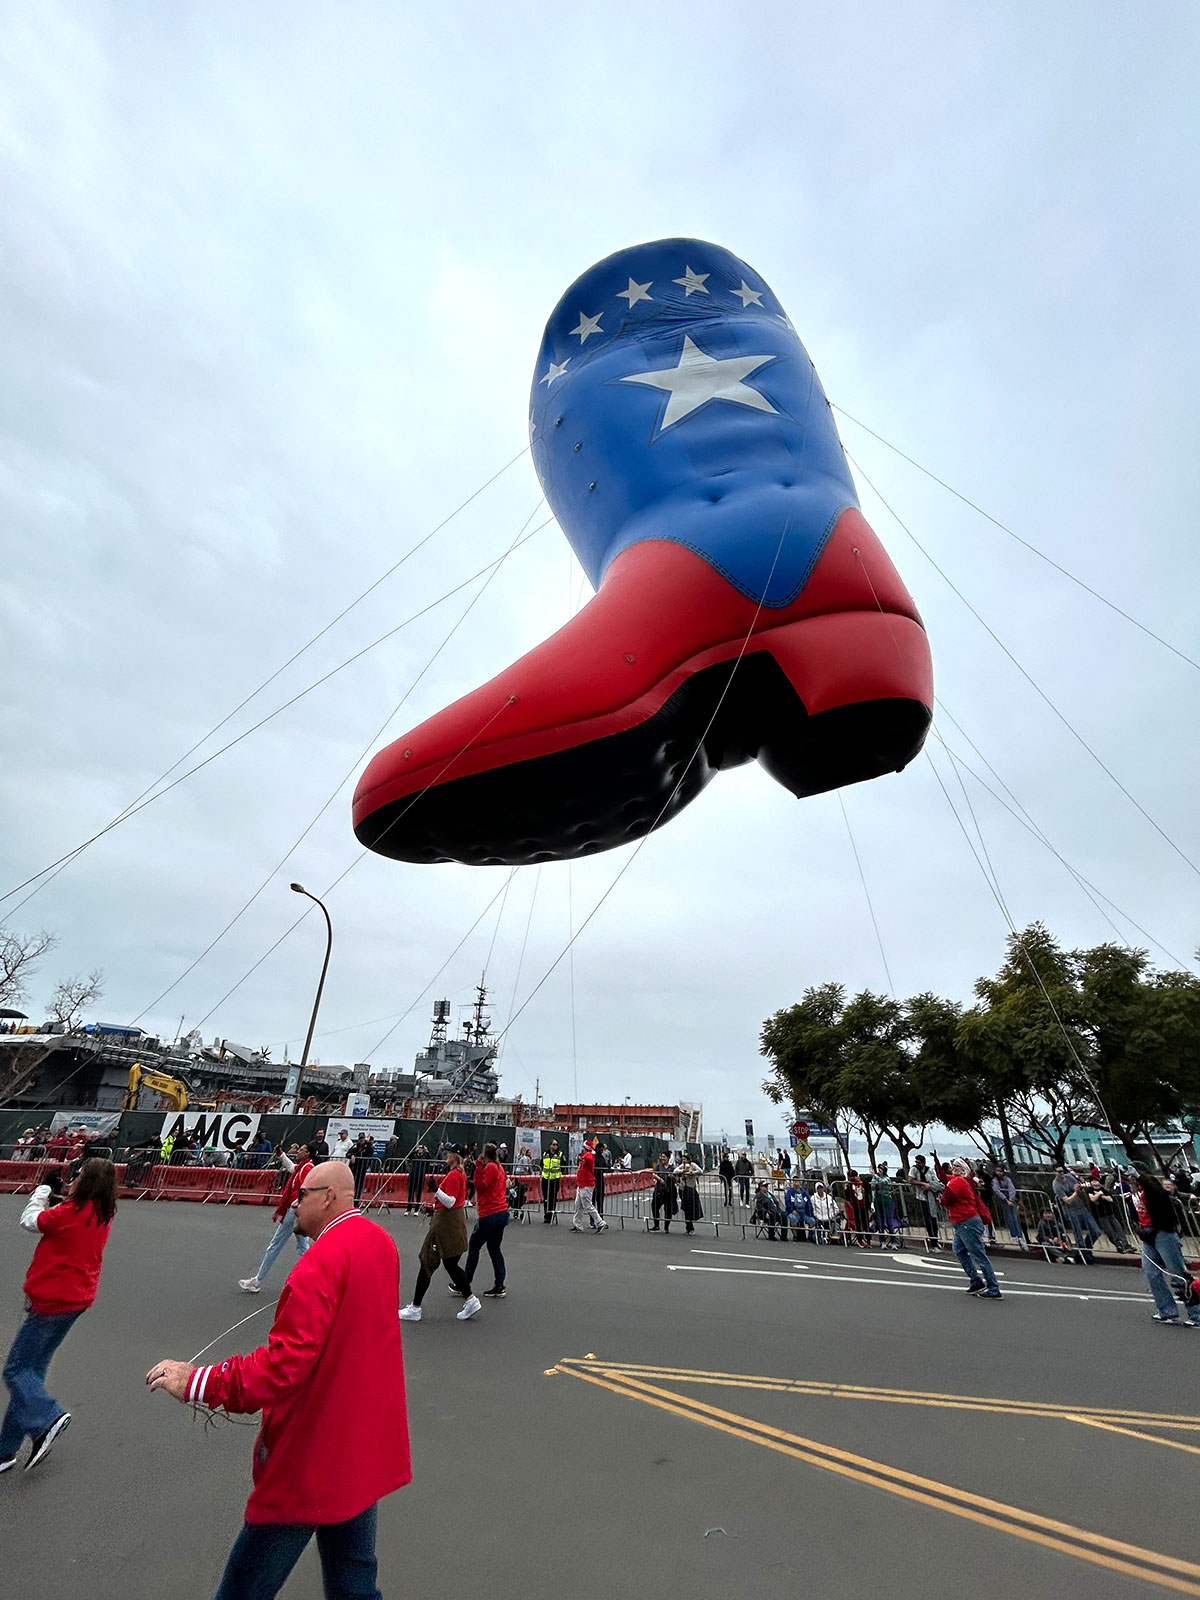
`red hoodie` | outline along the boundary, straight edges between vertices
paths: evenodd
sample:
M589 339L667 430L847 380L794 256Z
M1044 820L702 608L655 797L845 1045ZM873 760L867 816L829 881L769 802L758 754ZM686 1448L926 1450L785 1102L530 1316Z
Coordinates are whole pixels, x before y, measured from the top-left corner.
M96 1298L103 1254L112 1224L100 1222L90 1201L81 1207L68 1200L55 1207L41 1211L36 1220L41 1239L35 1251L24 1282L24 1291L33 1310L43 1316L83 1311L90 1307Z
M595 1188L595 1178L594 1155L593 1151L585 1146L581 1154L576 1176L577 1187L584 1188Z
M951 1222L957 1224L977 1214L986 1222L990 1217L978 1192L973 1183L963 1175L953 1174L947 1178L941 1199Z
M507 1210L506 1180L503 1169L496 1161L489 1161L476 1166L473 1177L477 1215L481 1218Z
M296 1204L298 1192L313 1167L312 1161L296 1162L292 1171L288 1176L281 1194L279 1202L273 1214L273 1220L277 1222L283 1221L291 1207Z

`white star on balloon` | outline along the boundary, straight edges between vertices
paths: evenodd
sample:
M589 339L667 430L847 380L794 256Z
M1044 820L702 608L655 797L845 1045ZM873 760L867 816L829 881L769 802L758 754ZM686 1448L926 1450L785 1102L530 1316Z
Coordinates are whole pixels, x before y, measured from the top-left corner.
M748 286L743 278L739 288L730 292L734 295L741 298L744 310L750 302L762 306L762 293L755 291Z
M650 280L643 284L639 284L630 277L627 290L618 292L616 297L626 299L630 308L642 300L649 301L653 298L647 292L653 280Z
M709 273L696 274L690 266L685 266L685 276L671 281L685 287L685 298L689 298L692 292L699 292L710 293L705 286Z
M582 344L592 333L601 332L600 323L603 313L599 313L592 317L587 317L581 310L579 324L569 332L579 337Z
M775 357L762 355L728 358L710 357L686 335L677 367L623 377L622 381L641 384L669 391L670 397L660 427L664 431L711 401L722 400L774 414L779 412L764 396L742 380Z
M571 358L566 358L563 362L558 364L551 362L549 370L539 381L548 385L550 384L562 375Z

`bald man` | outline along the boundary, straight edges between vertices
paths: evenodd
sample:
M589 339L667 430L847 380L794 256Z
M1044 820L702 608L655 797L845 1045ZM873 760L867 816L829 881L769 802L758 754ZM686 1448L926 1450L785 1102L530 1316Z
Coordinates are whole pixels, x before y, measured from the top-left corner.
M157 1361L146 1376L148 1385L181 1401L233 1413L263 1412L254 1452L252 1494L215 1600L273 1600L315 1532L328 1600L379 1600L375 1546L377 1501L411 1479L402 1354L398 1321L399 1259L389 1234L354 1208L354 1179L346 1163L331 1161L312 1168L298 1193L296 1227L314 1242L295 1265L279 1299L267 1344L252 1352L203 1367L172 1360Z

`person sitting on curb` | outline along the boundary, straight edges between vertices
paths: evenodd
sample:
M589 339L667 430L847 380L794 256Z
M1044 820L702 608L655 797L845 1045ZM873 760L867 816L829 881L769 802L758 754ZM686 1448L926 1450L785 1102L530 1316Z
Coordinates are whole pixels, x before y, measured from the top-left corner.
M817 1182L811 1198L811 1208L813 1213L816 1242L822 1245L828 1244L834 1234L838 1233L840 1226L840 1215L836 1200L829 1192L823 1182Z
M783 1204L787 1223L791 1227L793 1241L808 1240L810 1229L813 1225L813 1215L810 1195L801 1175L796 1173L784 1193Z
M1082 1260L1081 1254L1068 1244L1056 1219L1052 1210L1047 1209L1043 1211L1036 1235L1036 1244L1043 1251L1047 1261L1068 1263L1077 1260Z
M788 1235L785 1213L778 1200L770 1191L768 1185L764 1180L757 1183L752 1214L752 1220L757 1227L766 1227L768 1240L774 1241L778 1235L780 1242L786 1242Z

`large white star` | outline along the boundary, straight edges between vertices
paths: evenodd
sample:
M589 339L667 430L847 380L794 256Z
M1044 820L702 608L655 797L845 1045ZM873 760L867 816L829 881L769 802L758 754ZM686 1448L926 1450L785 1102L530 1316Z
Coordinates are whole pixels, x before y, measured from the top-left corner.
M617 298L626 298L630 309L641 300L649 301L653 298L647 292L653 280L640 285L630 276L627 290L617 292Z
M767 355L724 358L710 357L686 335L681 356L677 367L623 377L622 381L637 383L669 391L670 396L660 427L665 430L712 400L723 400L778 415L777 409L761 393L744 383L744 378L775 357Z
M549 370L539 381L548 385L560 377L564 372L571 358L566 358L563 362L558 364L551 362Z
M570 333L579 337L582 345L591 334L602 331L599 326L603 312L590 317L581 312L578 326L570 330Z
M685 276L671 281L685 287L685 298L690 298L691 293L696 292L710 293L705 286L709 273L701 274L695 273L689 266L685 266Z
M752 302L762 307L762 293L755 291L748 286L743 278L739 288L730 292L734 295L741 298L743 309Z

